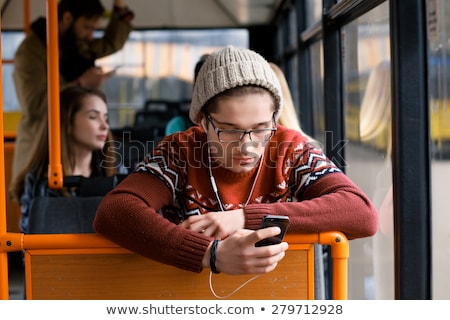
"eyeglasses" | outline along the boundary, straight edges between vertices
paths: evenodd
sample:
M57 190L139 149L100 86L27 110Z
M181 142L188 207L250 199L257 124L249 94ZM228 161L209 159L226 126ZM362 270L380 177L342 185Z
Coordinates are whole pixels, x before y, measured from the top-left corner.
M241 142L244 136L248 134L252 142L266 142L272 138L276 131L276 123L275 119L274 114L272 115L273 127L271 128L260 129L248 130L242 130L238 129L226 130L220 129L216 127L209 113L205 112L206 117L213 127L217 135L220 142L225 142L230 143Z

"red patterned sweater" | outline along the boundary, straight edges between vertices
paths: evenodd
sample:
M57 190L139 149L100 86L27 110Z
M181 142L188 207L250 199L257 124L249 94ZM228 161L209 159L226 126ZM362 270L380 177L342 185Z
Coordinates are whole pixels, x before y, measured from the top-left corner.
M212 211L220 211L209 180L208 171L208 155L206 145L206 134L198 127L193 127L183 132L174 134L165 138L138 166L135 172L131 174L104 198L98 209L94 224L95 230L116 243L148 258L198 273L202 270L202 259L212 238L183 228L177 224L190 215L200 214ZM377 213L375 207L363 192L325 156L321 150L308 143L305 137L296 131L279 126L277 132L266 147L263 165L249 203L245 208L246 229L257 229L264 215L271 214L290 216L289 233L329 231L341 231L350 239L371 236L377 231ZM246 173L234 173L218 166L213 172L222 201L227 210L242 208L247 199L258 168Z

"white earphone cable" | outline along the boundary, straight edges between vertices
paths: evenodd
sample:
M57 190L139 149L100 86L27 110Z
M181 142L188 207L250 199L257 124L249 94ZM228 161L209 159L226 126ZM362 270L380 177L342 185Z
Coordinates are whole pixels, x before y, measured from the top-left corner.
M230 293L224 296L221 296L216 293L213 287L212 282L212 276L213 272L211 271L210 270L209 279L209 283L210 289L212 293L216 298L221 299L225 299L230 297L246 285L257 278L261 276L261 274L255 275L246 281Z

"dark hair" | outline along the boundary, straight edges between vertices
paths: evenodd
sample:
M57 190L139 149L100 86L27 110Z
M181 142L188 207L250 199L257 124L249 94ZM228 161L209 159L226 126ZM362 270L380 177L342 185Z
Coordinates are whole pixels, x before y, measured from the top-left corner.
M58 19L62 18L64 12L70 12L75 20L80 17L91 18L97 18L102 16L105 10L100 0L60 0L58 6Z

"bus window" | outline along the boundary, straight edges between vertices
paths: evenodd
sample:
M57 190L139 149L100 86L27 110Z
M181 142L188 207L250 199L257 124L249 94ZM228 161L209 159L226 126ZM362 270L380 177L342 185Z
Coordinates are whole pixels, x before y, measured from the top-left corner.
M391 107L390 90L390 75L389 24L388 4L386 2L343 28L342 34L344 41L343 45L346 53L343 60L344 84L344 117L347 143L346 148L346 172L372 199L379 212L379 224L388 223L392 226L393 221L392 206L386 209L388 214L382 216L381 208L385 199L389 196L392 183L392 173L390 157L390 111ZM387 232L380 227L376 235L370 238L350 244L352 251L365 258L354 260L349 268L354 276L351 295L363 297L367 299L394 299L394 273L393 232L391 227ZM367 165L370 161L369 172ZM376 128L382 130L372 130Z

